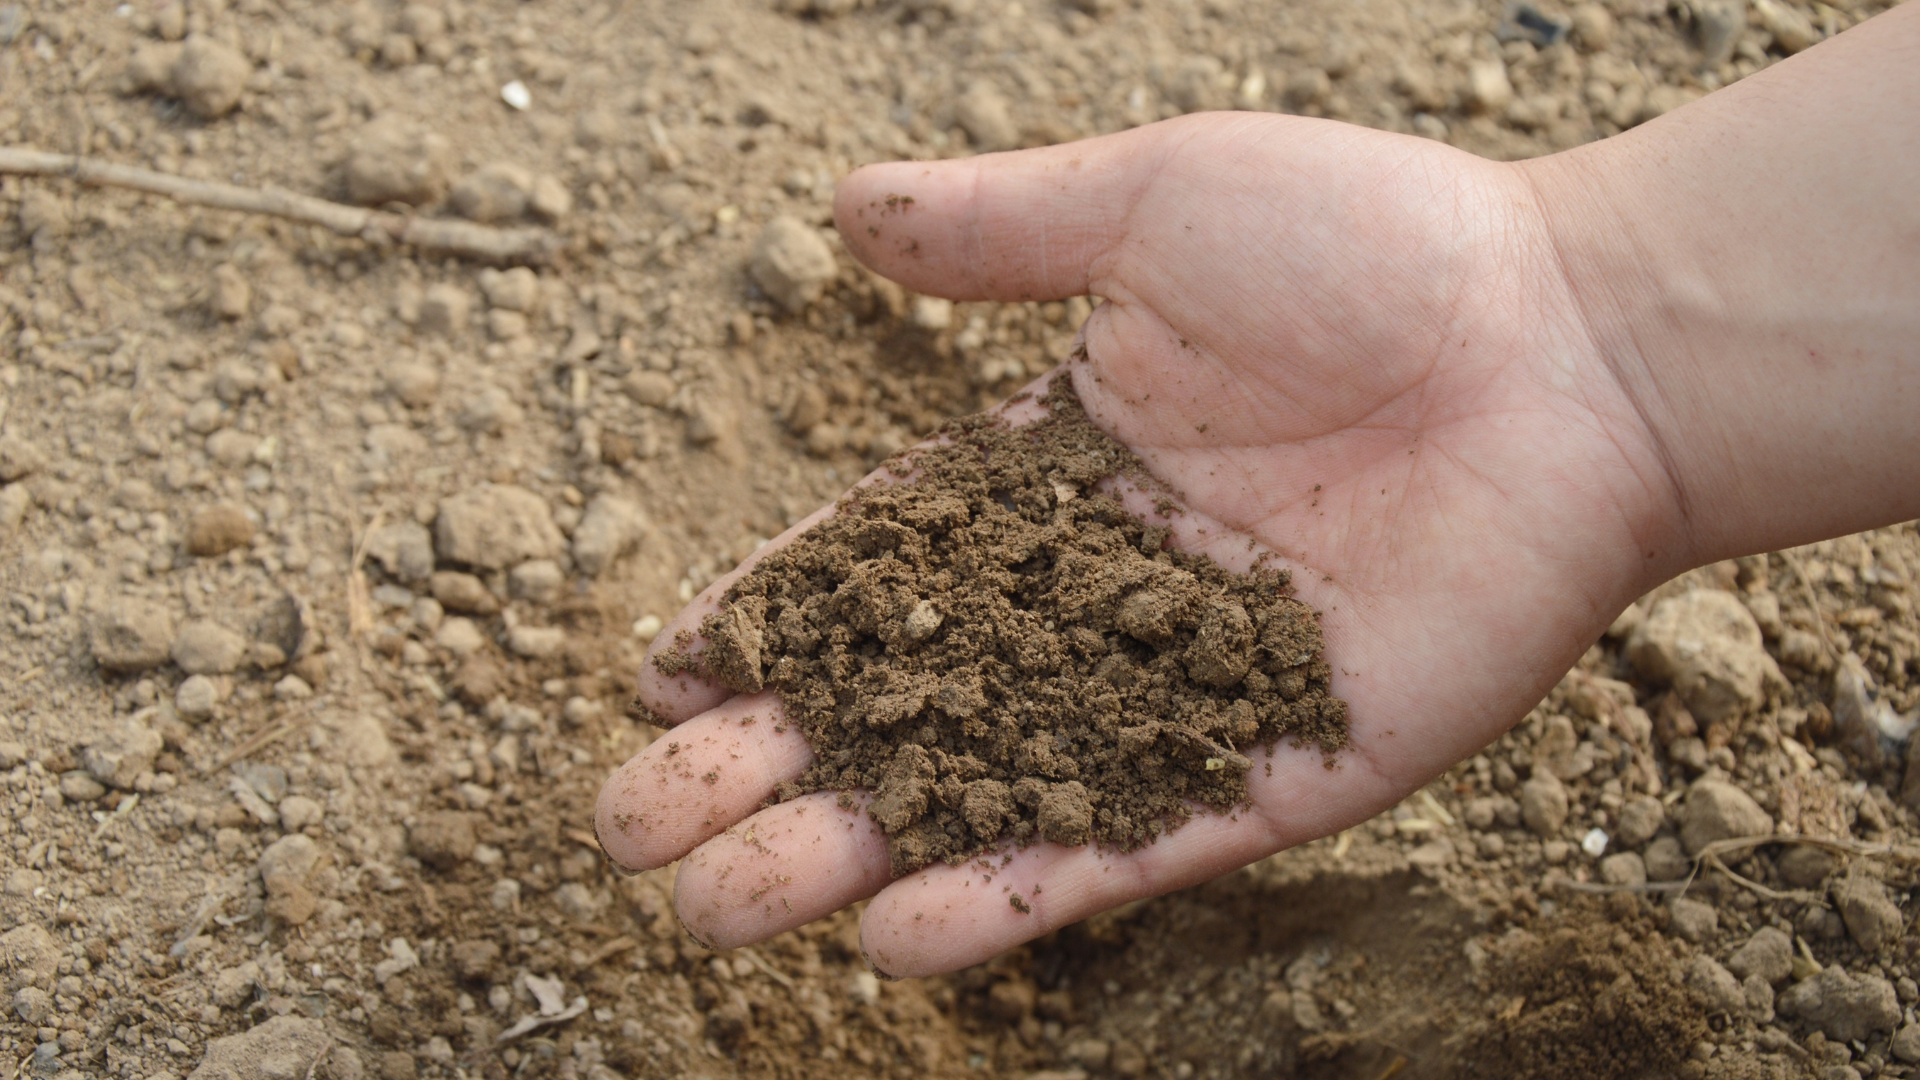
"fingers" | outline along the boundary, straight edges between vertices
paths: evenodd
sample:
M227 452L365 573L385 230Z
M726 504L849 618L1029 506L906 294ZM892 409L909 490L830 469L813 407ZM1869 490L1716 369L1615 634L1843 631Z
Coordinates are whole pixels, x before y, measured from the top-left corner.
M890 863L884 835L866 812L866 796L848 797L844 807L841 793L817 792L763 810L698 848L683 861L676 875L675 906L683 923L697 939L714 948L733 948L752 943L821 918L880 891L890 879Z
M835 221L850 250L868 266L914 290L964 300L1048 300L1088 294L1097 263L1112 251L1126 232L1127 213L1156 172L1156 161L1170 147L1173 128L1156 126L1054 147L941 162L903 162L873 165L857 170L840 183L835 200Z
M781 782L796 779L812 761L812 753L797 726L789 725L777 696L768 692L732 697L718 707L684 723L631 758L603 786L596 805L595 830L605 852L622 869L640 871L666 865L757 810Z
M689 637L688 653L697 657L705 644L698 631L706 617L719 611L725 591L767 556L788 544L833 512L832 504L818 509L752 553L732 570L716 579L665 625L649 647L636 682L636 692L643 703L662 719L674 725L715 708L733 694L732 690L691 670L669 675L661 673L654 660L679 646L682 635Z
M1363 763L1345 755L1329 770L1319 752L1282 745L1270 757L1256 751L1249 781L1256 805L1224 815L1205 811L1148 846L1123 854L1092 846L1069 848L1044 843L1014 852L1004 867L996 856L989 872L977 862L958 867L934 866L892 883L875 897L862 918L862 944L870 963L891 977L924 977L970 966L1051 931L1132 900L1155 896L1215 877L1289 846L1332 833L1371 817L1393 801L1392 789Z

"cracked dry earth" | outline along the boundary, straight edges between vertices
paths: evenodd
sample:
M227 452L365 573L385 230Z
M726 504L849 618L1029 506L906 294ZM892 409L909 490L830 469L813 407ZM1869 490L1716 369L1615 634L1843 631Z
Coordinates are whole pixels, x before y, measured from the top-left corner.
M855 266L827 228L832 181L858 163L1059 142L1199 109L1237 107L1333 116L1515 158L1609 136L1871 16L1883 3L1714 0L1504 3L797 0L744 4L140 0L122 4L0 3L0 143L441 216L553 230L562 254L542 268L495 269L63 180L0 179L0 941L0 1055L31 1077L1011 1077L1910 1076L1920 1058L1913 898L1920 769L1908 760L1920 697L1919 536L1911 525L1699 569L1641 599L1513 731L1379 820L1197 888L1104 914L952 977L882 985L862 965L851 912L732 953L706 953L678 931L669 870L612 877L586 828L600 779L659 733L623 714L634 669L662 619L746 554L945 419L979 410L1065 358L1091 303L958 304L907 295Z

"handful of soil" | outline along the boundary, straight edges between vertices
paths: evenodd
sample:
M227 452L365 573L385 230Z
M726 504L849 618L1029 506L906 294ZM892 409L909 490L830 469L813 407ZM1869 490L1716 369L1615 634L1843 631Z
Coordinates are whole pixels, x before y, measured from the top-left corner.
M1330 754L1346 744L1346 705L1332 695L1315 614L1291 595L1287 573L1264 568L1236 576L1205 557L1165 549L1169 529L1143 523L1092 485L1115 474L1152 484L1140 459L1092 425L1067 378L1052 381L1045 418L1019 429L986 415L947 424L939 445L910 452L894 467L903 482L862 488L844 496L832 516L760 563L725 593L723 610L702 623L706 648L696 656L686 634L655 661L664 674L696 669L740 693L774 688L817 758L800 780L780 786L778 800L820 790L871 790L870 813L885 831L896 877L940 859L957 864L1007 838L1135 849L1190 818L1192 803L1224 812L1247 801L1248 750L1289 736Z

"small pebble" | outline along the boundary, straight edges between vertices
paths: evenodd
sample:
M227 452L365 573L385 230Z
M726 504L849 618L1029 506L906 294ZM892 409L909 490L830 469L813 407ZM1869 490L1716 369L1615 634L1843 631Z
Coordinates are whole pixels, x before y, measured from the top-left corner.
M838 269L832 250L817 229L795 218L783 216L774 219L763 231L755 245L750 264L752 278L768 296L790 313L798 313L820 298L837 275Z
M194 513L186 532L186 547L190 554L201 557L219 556L250 543L255 533L255 527L242 508L230 502L221 502L204 507Z
M500 95L503 101L515 110L524 111L532 105L532 95L524 83L519 80L513 80L503 85L500 90Z
M218 683L204 675L192 675L182 682L175 692L175 709L181 716L195 720L203 720L211 716L219 700Z

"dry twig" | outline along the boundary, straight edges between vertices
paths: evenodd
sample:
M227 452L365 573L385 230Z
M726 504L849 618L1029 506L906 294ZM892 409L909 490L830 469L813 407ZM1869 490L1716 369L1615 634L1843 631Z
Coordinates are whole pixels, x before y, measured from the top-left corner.
M1767 899L1818 903L1821 899L1817 894L1801 890L1777 891L1735 872L1720 859L1722 855L1769 844L1783 844L1819 847L1842 854L1887 858L1920 863L1920 847L1888 844L1872 844L1849 839L1837 839L1805 835L1756 835L1726 839L1706 844L1694 857L1694 871L1680 881L1617 885L1567 880L1559 884L1568 891L1597 894L1683 892L1690 887L1702 869L1713 869Z
M322 227L340 235L356 237L376 246L407 244L425 251L497 263L545 264L558 250L558 237L543 228L502 229L463 221L421 218L335 203L274 188L257 189L216 182L195 180L152 170L15 147L0 147L0 174L67 177L89 185L131 189L164 196L184 204L274 216Z

